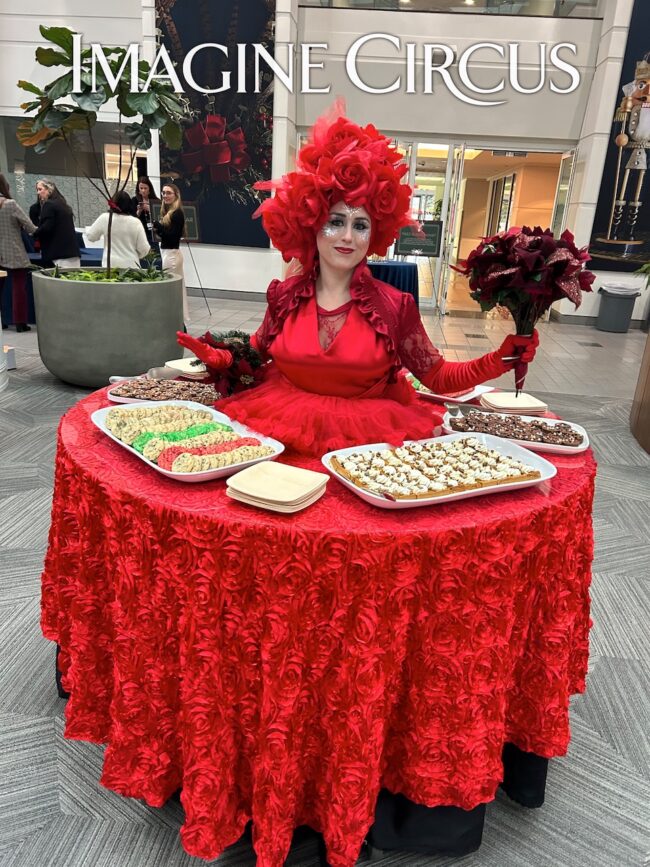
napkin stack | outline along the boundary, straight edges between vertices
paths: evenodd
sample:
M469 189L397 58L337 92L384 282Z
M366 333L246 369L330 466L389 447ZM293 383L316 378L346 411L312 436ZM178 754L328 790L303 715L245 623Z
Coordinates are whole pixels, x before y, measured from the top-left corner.
M191 363L198 360L194 357L188 357L167 361L165 363L165 367L170 368L187 379L195 379L200 380L204 379L207 371L206 367L203 363L195 364Z
M480 400L481 405L487 409L505 414L542 415L547 412L548 408L547 404L531 395L521 392L516 396L514 392L492 392L481 395Z
M262 462L249 467L227 479L227 495L240 502L277 512L289 514L300 511L318 500L324 494L329 475L275 462Z

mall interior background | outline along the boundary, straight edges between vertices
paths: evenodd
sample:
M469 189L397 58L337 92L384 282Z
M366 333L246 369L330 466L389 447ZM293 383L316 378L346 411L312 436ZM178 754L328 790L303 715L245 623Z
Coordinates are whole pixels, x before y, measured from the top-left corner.
M313 49L312 60L325 66L312 72L312 87L331 85L329 93L300 93L300 70L296 70L293 93L276 82L273 104L273 148L271 174L276 177L292 168L297 146L311 124L339 96L345 97L348 115L360 123L371 122L397 140L410 164L414 216L441 221L442 243L439 257L418 259L422 307L449 313L478 314L477 305L469 298L466 282L450 268L488 232L524 224L571 228L581 245L589 242L606 155L613 146L612 118L620 98L619 83L634 0L519 0L515 2L484 0L277 0L274 33L277 60L285 67L289 45L327 42L327 49ZM14 139L24 95L14 84L19 76L42 84L47 71L36 67L33 50L41 41L37 24L64 24L84 34L84 41L111 44L143 43L145 56L152 59L156 49L156 0L117 0L108 11L77 0L53 0L45 17L37 0L30 0L17 11L0 12L0 169L6 173L19 203L29 206L37 177L52 176L73 206L78 226L88 226L105 207L97 193L81 178L65 149L54 147L43 157L25 152ZM281 258L274 249L227 244L194 244L185 265L188 286L260 299L269 280L284 273ZM449 44L458 55L478 41L502 44L519 43L519 85L536 92L520 94L507 82L507 62L491 49L475 53L470 73L479 86L489 88L506 75L506 88L498 95L503 104L488 107L465 104L436 82L433 94L423 93L423 45L433 42ZM359 33L391 33L416 47L416 93L404 94L404 54L386 40L372 40L359 53L358 71L364 82L375 88L386 88L401 74L402 86L393 92L371 95L349 83L344 56ZM570 94L552 93L540 67L539 45L576 44L576 57L565 56L580 70L580 85ZM116 175L119 158L115 111L100 112L95 154L82 151L77 155L91 174ZM632 319L637 325L647 317L650 295L639 276L599 271L596 286L613 281L638 285L640 292ZM600 300L595 292L576 312L568 301L560 302L553 314L565 322L592 324ZM160 163L156 141L138 160L159 187ZM569 76L555 70L557 84L566 88ZM236 7L239 0L226 0L225 7Z

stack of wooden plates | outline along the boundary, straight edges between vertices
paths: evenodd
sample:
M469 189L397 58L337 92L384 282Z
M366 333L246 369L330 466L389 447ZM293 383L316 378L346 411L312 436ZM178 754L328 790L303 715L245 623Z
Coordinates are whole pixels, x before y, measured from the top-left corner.
M300 511L318 500L324 494L329 475L275 462L265 462L251 466L232 476L227 481L227 495L237 501L269 510L287 514Z
M206 367L201 361L197 364L192 363L199 361L194 357L186 357L165 362L165 367L170 368L175 371L177 375L181 375L188 379L196 379L200 380L204 379L207 371Z
M529 416L542 415L548 411L548 405L533 396L523 392L516 396L514 392L492 392L481 395L480 400L481 405L490 410L506 414L520 414Z

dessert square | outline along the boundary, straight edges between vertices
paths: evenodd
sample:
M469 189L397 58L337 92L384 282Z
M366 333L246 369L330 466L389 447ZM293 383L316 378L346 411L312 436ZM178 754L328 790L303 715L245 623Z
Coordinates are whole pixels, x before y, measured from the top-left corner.
M541 478L541 473L517 459L490 448L474 437L427 443L406 443L399 447L376 451L354 452L342 457L333 457L330 462L334 470L358 487L393 500L408 500L429 498L481 488Z

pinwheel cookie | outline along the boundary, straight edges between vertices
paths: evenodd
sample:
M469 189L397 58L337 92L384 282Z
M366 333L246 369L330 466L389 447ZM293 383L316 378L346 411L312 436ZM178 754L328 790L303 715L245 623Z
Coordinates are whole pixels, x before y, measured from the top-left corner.
M245 446L226 452L218 454L192 454L185 452L176 457L171 467L171 471L180 473L201 472L217 469L273 455L276 451L270 446L258 445L260 446Z
M216 455L241 449L242 447L253 446L261 446L260 440L252 437L237 437L233 441L199 446L192 445L193 440L186 440L183 445L175 445L165 449L157 458L157 465L166 470L171 470L175 460L178 456L183 454L196 455Z
M196 426L183 431L165 434L148 439L142 448L142 454L148 460L156 462L160 454L172 446L186 446L186 450L200 447L225 443L240 439L239 435L231 429L212 429L210 424ZM208 432L207 428L211 428Z
M132 409L115 409L108 413L106 419L106 427L118 438L130 446L142 433L156 434L182 430L194 425L209 422L214 416L207 410L196 410L189 408L170 405Z
M169 444L213 432L233 432L230 426L220 422L210 421L204 423L194 424L187 427L183 424L181 427L166 431L158 431L151 429L145 431L139 434L131 443L132 447L141 453L143 453L145 447L154 439L158 438Z

